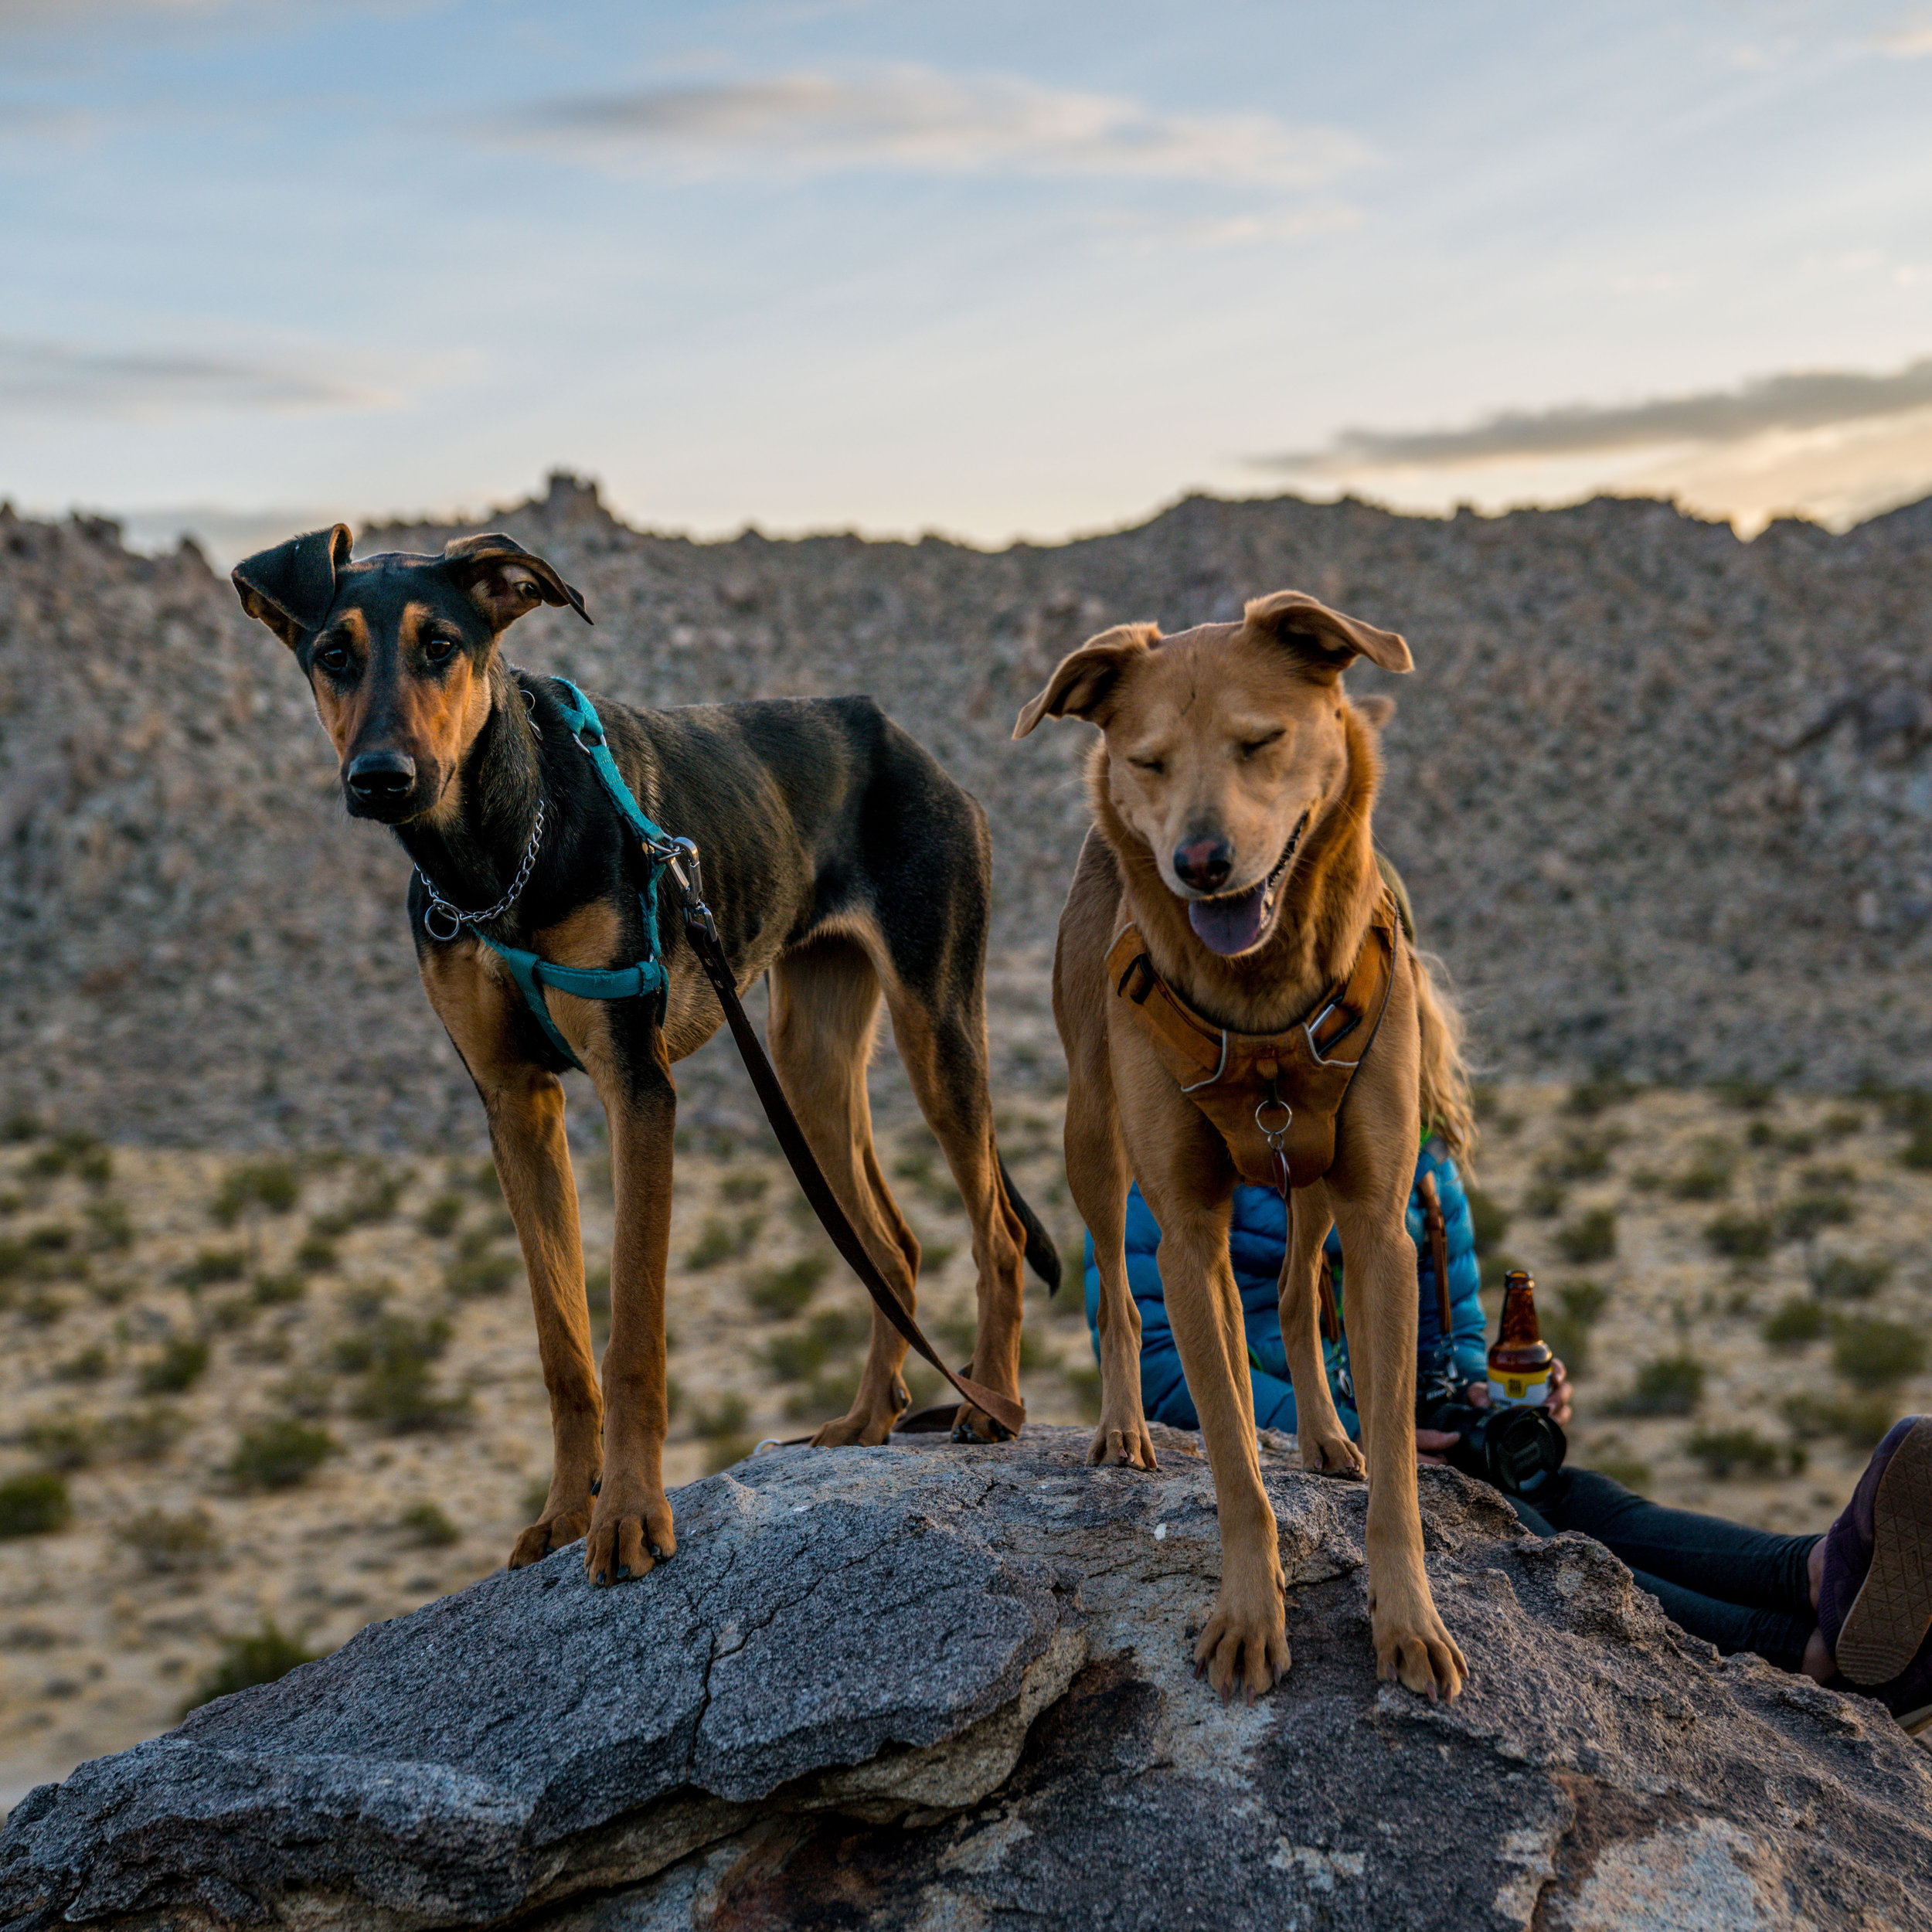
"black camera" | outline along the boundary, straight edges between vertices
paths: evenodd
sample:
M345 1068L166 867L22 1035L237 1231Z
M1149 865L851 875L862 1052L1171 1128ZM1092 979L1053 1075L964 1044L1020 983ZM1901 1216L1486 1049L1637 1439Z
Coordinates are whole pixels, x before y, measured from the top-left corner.
M1568 1444L1563 1429L1543 1407L1529 1405L1478 1406L1462 1399L1467 1387L1454 1378L1452 1366L1446 1359L1430 1366L1418 1380L1417 1427L1461 1436L1444 1454L1451 1467L1532 1504L1550 1489L1565 1461Z

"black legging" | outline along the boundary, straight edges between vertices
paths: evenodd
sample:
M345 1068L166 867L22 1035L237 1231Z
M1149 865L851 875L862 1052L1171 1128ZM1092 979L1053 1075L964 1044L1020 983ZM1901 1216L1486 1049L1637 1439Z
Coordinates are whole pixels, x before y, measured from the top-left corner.
M1534 1507L1516 1497L1509 1498L1521 1521L1537 1536L1578 1531L1603 1543L1631 1568L1638 1584L1657 1598L1673 1621L1727 1654L1748 1651L1787 1671L1798 1672L1815 1621L1807 1564L1817 1538L1750 1529L1716 1517L1665 1507L1636 1495L1606 1475L1587 1469L1570 1469L1559 1476L1553 1494L1540 1498Z

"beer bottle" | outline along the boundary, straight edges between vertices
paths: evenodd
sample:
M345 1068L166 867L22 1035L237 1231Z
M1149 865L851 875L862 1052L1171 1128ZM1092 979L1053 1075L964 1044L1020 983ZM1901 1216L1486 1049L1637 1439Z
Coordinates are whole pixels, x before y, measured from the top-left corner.
M1492 1406L1544 1405L1549 1400L1553 1352L1540 1335L1534 1301L1532 1278L1526 1270L1516 1268L1505 1274L1499 1337L1488 1354L1488 1386Z

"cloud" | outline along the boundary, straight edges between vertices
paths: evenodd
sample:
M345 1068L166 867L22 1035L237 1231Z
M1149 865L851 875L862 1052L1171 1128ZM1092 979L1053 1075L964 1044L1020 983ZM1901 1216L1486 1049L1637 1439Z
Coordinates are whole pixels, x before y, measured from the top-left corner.
M1350 134L1322 126L1292 127L1267 114L1234 114L1209 117L1164 114L1121 97L1058 90L1005 76L957 79L922 66L903 66L850 77L801 72L753 81L666 85L553 100L522 115L512 138L561 147L600 161L664 158L699 170L736 170L773 166L817 171L877 169L945 175L1073 175L1215 182L1276 189L1306 187L1363 163L1370 151Z
M1923 12L1901 17L1874 37L1872 44L1882 53L1893 58L1913 59L1932 56L1932 15Z
M380 393L315 370L183 354L99 352L56 344L0 338L0 413L16 417L88 417L113 419L148 418L225 410L304 410L318 408L369 406L389 400Z
M1325 450L1257 458L1264 466L1312 474L1336 474L1389 468L1445 468L1484 463L1573 457L1685 444L1723 447L1771 432L1798 432L1898 415L1932 404L1932 357L1886 376L1838 371L1792 372L1759 379L1732 390L1707 392L1628 405L1576 405L1540 412L1504 412L1461 429L1417 430L1344 430Z

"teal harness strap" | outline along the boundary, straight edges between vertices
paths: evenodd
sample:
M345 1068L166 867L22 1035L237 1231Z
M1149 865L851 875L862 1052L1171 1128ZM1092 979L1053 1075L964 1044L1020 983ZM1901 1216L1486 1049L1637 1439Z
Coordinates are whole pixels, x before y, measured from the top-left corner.
M556 679L569 697L560 708L576 743L588 756L613 803L644 846L650 862L647 886L639 893L647 948L645 958L629 967L611 969L575 968L556 965L526 950L504 944L473 927L477 936L504 961L535 1018L556 1049L573 1068L584 1070L554 1022L543 995L546 985L584 999L618 1000L665 994L666 974L656 951L658 879L672 842L641 811L608 750L602 723L590 699L569 679Z

